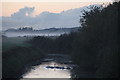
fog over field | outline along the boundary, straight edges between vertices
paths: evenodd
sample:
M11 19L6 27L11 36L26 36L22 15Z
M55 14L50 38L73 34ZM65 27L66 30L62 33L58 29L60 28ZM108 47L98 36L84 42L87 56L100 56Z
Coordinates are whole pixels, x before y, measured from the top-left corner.
M33 28L29 28L25 27L26 28L13 29L9 29L5 31L3 31L3 35L8 37L12 37L23 36L60 36L62 34L70 34L68 33L78 31L79 27L69 28L52 28L40 30L33 30Z

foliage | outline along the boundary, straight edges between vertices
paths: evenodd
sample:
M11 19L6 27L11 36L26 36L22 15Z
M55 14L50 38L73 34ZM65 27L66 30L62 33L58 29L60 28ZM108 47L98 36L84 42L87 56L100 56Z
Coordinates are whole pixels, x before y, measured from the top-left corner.
M81 68L86 71L90 73L88 74L93 74L95 75L91 77L109 78L113 78L118 77L118 56L119 58L118 51L118 10L120 10L120 8L117 6L120 5L120 2L116 2L112 4L111 4L104 8L98 7L92 7L91 11L87 12L86 11L83 13L84 15L80 21L82 24L82 28L77 37L74 41L73 46L73 51L72 55L75 62L78 63ZM78 73L80 73L79 71Z

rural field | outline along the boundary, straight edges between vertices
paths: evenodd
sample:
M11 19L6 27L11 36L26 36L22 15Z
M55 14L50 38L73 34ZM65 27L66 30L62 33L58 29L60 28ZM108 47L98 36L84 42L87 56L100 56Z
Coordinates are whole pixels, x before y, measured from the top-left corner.
M33 38L34 37L2 37L2 45L3 51L6 51L11 49L15 47L21 46L22 47L26 47L31 45L25 42L27 41Z

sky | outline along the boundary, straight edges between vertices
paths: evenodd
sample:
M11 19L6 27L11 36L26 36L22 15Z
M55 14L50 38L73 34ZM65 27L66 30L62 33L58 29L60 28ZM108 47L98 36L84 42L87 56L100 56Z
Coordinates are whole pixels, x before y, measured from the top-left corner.
M78 27L80 25L79 22L79 16L81 15L81 11L80 13L82 7L91 5L96 4L108 4L113 1L111 0L68 0L70 1L66 0L1 0L0 5L0 26L2 26L2 29L5 30L11 28L17 28L27 26L31 26L35 28L36 29L41 29L55 27L59 28L62 27ZM46 13L42 14L42 13L46 11L47 11ZM64 12L66 13L61 13ZM77 9L78 8L80 9ZM50 13L47 13L48 12ZM57 13L59 14L56 14Z
M2 9L2 11L0 11L1 13L0 14L0 16L12 16L10 15L16 12L20 10L19 9L26 7L24 6L31 7L35 7L35 10L33 14L36 15L37 15L44 11L50 11L48 12L58 13L62 11L70 9L77 8L90 5L93 4L100 4L104 2L104 3L109 2L111 2L111 0L99 0L93 1L95 0L91 0L87 1L89 0L83 0L85 1L82 0L78 2L78 0L74 0L74 3L73 1L72 3L73 0L69 0L69 2L65 0L64 1L62 0L57 0L53 2L52 1L54 0L45 0L43 1L39 0L37 3L37 0L29 0L27 3L27 0L26 1L24 0L25 1L21 0L17 1L17 0L16 1L12 0L2 0L2 3L0 3L1 7L0 5L0 10Z
M35 7L34 15L37 15L44 11L50 11L48 12L58 13L62 11L70 9L77 8L84 6L86 6L91 4L93 3L84 2L86 3L72 2L5 2L3 3L2 4L2 15L0 15L1 16L9 16L14 13L18 11L20 8L24 8L25 6L30 7Z

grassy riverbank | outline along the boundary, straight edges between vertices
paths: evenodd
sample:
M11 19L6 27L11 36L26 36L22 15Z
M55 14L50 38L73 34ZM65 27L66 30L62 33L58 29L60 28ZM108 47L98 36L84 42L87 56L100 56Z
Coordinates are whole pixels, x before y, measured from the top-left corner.
M33 47L33 46L29 43L26 42L32 38L25 37L21 37L11 38L4 37L6 38L3 38L3 42L2 46L3 44L2 49L3 49L2 58L2 68L3 66L2 71L3 69L2 73L2 77L5 78L19 78L22 73L24 72L21 72L25 69L26 65L30 63L39 59L43 58L44 54L38 49Z
M3 49L3 53L5 51L7 51L15 47L19 47L17 46L22 47L29 47L31 45L25 42L26 41L27 41L33 38L34 37L2 37L2 42L3 46L2 44Z

